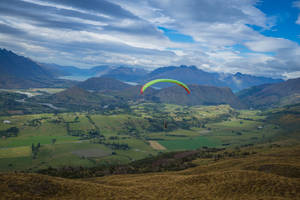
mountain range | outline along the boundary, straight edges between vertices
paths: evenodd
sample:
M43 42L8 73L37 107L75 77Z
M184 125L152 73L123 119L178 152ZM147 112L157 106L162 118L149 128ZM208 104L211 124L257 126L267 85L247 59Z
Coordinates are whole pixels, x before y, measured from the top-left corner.
M52 63L39 63L40 66L49 72L50 72L50 74L56 77L76 76L92 77L96 76L100 76L105 74L109 71L113 69L113 67L107 66L106 65L96 66L89 69L85 69L79 68L72 66L63 66Z
M86 90L99 91L104 91L119 90L117 91L123 90L131 86L127 84L118 80L112 78L100 77L102 78L96 77L94 77L82 82L77 85L79 87Z
M187 94L185 90L178 86L176 86L160 89L148 88L144 94L140 94L141 85L135 85L137 86L130 85L115 79L103 77L99 77L97 78L91 78L59 93L53 95L47 98L47 101L59 107L66 107L65 104L83 106L83 105L88 106L97 107L105 105L123 104L130 101L141 102L157 102L184 105L213 105L228 104L235 108L247 108L232 92L230 88L198 85L188 85L192 91L192 95Z
M175 79L183 82L187 84L192 84L213 86L224 87L229 87L234 91L238 91L254 86L263 84L272 83L282 82L282 79L275 79L264 77L259 77L240 73L232 74L228 74L212 72L207 72L200 69L194 66L190 66L180 65L182 66L177 66L161 67L147 73L145 72L142 73L138 70L130 72L130 78L127 73L123 73L124 67L120 70L118 68L111 71L104 75L106 77L110 77L118 79L118 80L136 82L142 84L148 81L155 79L162 78L166 78ZM162 83L164 84L158 84L155 86L162 88L171 86L169 84ZM117 70L118 72L118 76L115 76Z
M135 68L123 66L120 66L120 67L113 69L112 69L102 76L105 77L115 78L116 79L127 82L142 82L145 77L149 72L141 68Z
M38 63L28 58L16 54L5 49L0 49L0 88L8 88L53 87L66 83L70 83L61 79L61 77L71 76L98 77L102 76L105 77L114 78L124 82L133 82L137 84L143 84L148 81L159 78L167 78L179 80L187 84L208 85L208 86L229 87L234 92L254 86L266 84L282 82L282 79L275 79L264 77L259 77L240 73L232 74L228 74L204 71L194 66L184 66L186 65L176 66L161 67L152 71L148 71L142 68L138 68L129 66L114 66L102 65L93 67L89 69L83 69L71 66L61 66L56 64ZM159 84L156 86L162 88L171 86L168 84Z
M242 109L247 107L241 102L239 98L234 95L230 88L226 87L220 87L200 85L188 85L192 92L192 95L188 94L181 88L177 86L170 87L159 90L157 94L155 95L161 102L173 104L186 105L192 106L195 105L213 105L228 104L232 107Z
M104 100L103 105L113 101L116 105L120 100L131 101L148 101L179 104L184 105L209 105L228 104L236 108L265 108L300 103L300 79L285 80L254 76L240 73L232 74L226 74L206 72L194 66L178 66L161 67L149 72L143 69L132 68L127 66L122 66L118 67L101 65L88 69L81 69L70 66L62 66L54 64L37 63L28 58L16 54L5 49L0 49L0 88L28 88L59 87L70 88L52 97L52 102L60 104L64 100L71 100L77 104L81 103L71 99L78 98L83 95L82 102L86 102L86 105L94 105L99 98ZM176 79L189 85L193 95L187 95L180 87L171 85L167 83L163 83L154 85L162 89L148 88L144 95L139 95L140 86L151 79L166 78ZM82 82L77 82L58 78L62 76L77 76L75 75L92 76L101 76L99 77L94 77ZM135 85L126 83L134 81ZM231 91L240 91L235 94Z

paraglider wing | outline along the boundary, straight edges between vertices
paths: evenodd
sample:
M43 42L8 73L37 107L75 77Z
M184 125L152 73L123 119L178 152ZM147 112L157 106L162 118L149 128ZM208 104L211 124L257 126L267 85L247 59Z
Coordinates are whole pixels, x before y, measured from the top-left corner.
M154 80L153 80L149 82L144 85L143 86L141 89L140 93L143 94L146 89L147 88L152 85L160 82L167 82L174 83L184 88L189 95L190 93L190 88L189 90L188 86L181 82L176 80L170 79L156 79Z

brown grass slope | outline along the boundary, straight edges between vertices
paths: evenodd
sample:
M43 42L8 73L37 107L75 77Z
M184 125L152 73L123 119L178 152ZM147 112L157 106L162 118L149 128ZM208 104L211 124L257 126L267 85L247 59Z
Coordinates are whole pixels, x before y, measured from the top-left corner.
M0 174L0 199L110 199L217 199L283 199L300 199L300 146L284 147L276 148L264 147L261 149L254 149L259 153L242 158L228 158L215 161L212 159L201 159L194 161L200 166L177 172L157 173L130 175L117 175L80 180L76 180L57 178L35 174L10 173Z

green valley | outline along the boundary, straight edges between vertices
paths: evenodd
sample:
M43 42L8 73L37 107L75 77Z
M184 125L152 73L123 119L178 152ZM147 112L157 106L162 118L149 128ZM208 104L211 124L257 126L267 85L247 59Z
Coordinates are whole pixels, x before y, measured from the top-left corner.
M0 128L2 136L0 143L0 171L23 170L34 171L51 167L78 166L87 167L93 167L105 164L112 164L116 163L123 164L160 154L162 152L167 152L183 150L190 150L211 147L223 148L228 147L236 147L274 141L283 131L280 125L277 125L275 121L270 122L270 113L274 114L275 110L267 112L244 110L236 110L227 105L211 106L182 106L170 104L144 103L135 103L130 106L130 112L118 114L99 114L92 112L78 112L20 115L4 116L0 117L1 124ZM3 134L12 127L19 129L16 136L8 137ZM150 145L150 141L155 141L164 147L164 150L157 150ZM37 145L41 146L36 150Z

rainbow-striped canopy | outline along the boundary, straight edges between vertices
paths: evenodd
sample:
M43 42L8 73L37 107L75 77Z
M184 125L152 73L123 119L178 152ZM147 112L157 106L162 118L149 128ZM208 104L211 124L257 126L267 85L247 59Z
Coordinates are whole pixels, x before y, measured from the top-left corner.
M153 80L144 84L140 91L141 94L143 94L146 89L150 86L157 83L162 82L167 82L174 83L182 87L186 90L189 95L191 91L190 90L187 85L179 81L171 79L156 79L154 80Z

